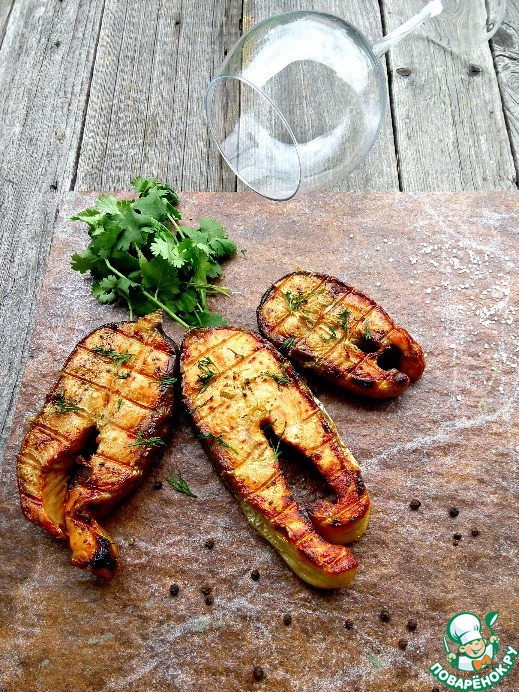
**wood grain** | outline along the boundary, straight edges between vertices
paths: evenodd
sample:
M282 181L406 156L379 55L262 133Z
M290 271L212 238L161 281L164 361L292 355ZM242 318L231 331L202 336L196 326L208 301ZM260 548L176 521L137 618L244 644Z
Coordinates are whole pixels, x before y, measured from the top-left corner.
M0 206L2 217L0 244L0 334L0 447L3 448L27 350L27 340L32 323L49 250L54 219L61 192L69 189L75 168L75 162L102 11L102 3L97 0L42 1L18 0L14 5L0 53Z
M0 0L0 49L2 44L5 34L6 27L9 19L13 4L14 4L14 0Z
M453 53L430 41L420 32L412 35L388 53L391 77L391 93L402 189L406 191L440 190L515 190L516 172L513 160L490 49L486 44L474 49L469 53ZM393 30L424 5L421 0L403 3L398 0L381 0L387 30Z
M302 0L243 0L243 27L245 31L258 22L275 14L294 9L316 10L340 17L353 24L368 38L375 40L383 34L378 0L355 0L345 3L340 0L317 0L313 2ZM388 109L379 138L373 147L365 162L351 175L333 189L339 191L367 190L380 191L393 191L399 189L394 138L392 129L391 114ZM237 189L246 189L240 182Z
M129 180L136 175L152 175L169 181L178 190L235 190L235 177L222 168L220 157L209 141L203 110L205 88L223 60L224 54L239 37L242 4L232 0L218 0L190 2L151 0L136 3L129 0L107 0L90 94L75 186L79 190L103 189L120 190L130 189Z
M519 174L519 0L508 0L507 10L503 24L494 37L492 45L508 128L508 133L517 170Z

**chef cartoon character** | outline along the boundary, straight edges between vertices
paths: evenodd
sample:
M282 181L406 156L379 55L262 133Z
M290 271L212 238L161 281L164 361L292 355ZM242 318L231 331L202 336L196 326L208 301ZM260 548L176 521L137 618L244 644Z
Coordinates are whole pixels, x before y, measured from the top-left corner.
M480 620L475 614L464 612L456 615L447 623L446 632L451 641L458 645L457 654L449 652L447 641L444 635L444 642L448 661L453 668L462 671L477 672L490 665L498 650L499 639L492 631L491 626L497 619L497 613L488 624L491 634L488 640L483 638L481 632L482 625Z

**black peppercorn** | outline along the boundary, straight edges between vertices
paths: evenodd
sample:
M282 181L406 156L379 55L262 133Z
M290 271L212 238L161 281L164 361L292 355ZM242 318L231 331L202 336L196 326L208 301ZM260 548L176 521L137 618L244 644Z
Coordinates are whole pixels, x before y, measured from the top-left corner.
M453 545L455 546L459 545L460 541L456 539L453 540Z
M420 501L416 499L412 499L409 506L413 510L418 510L421 505L421 503Z
M285 626L290 626L292 622L292 616L289 614L285 614L283 617L283 622Z
M411 632L412 632L416 631L417 627L417 621L414 619L409 619L407 623L407 629Z
M209 596L212 590L211 587L207 586L203 587L202 587L201 591L204 596Z
M211 605L213 604L213 598L210 596L206 596L205 601L206 605L210 606Z
M352 620L348 619L347 619L344 624L344 626L346 630L352 630L354 625Z
M257 569L255 569L253 570L252 571L250 576L253 581L258 581L260 578L260 573Z
M452 518L458 517L457 516L459 515L459 511L457 508L453 507L449 509L449 513Z
M160 490L162 487L163 486L162 481L158 480L155 480L152 487L154 491L155 490Z
M403 650L405 650L406 649L408 645L408 641L405 639L403 638L398 640L398 647Z
M169 592L172 597L174 597L178 595L180 588L178 584L174 583L175 584L171 584L169 588Z
M387 608L383 608L379 615L381 621L385 622L389 622L391 618L390 612Z
M253 671L253 677L256 681L260 681L263 680L264 676L264 672L261 666L254 666Z
M462 534L458 532L457 532L453 534L453 538L456 540L460 541L462 538Z
M214 539L212 538L208 538L205 542L205 547L209 549L212 549L214 545Z
M478 528L473 528L471 532L471 534L474 538L475 537L479 536L480 532Z

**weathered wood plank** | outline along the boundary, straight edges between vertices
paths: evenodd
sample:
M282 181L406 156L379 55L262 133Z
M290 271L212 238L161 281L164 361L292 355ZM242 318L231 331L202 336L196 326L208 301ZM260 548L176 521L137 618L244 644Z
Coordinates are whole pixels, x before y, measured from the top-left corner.
M142 174L168 179L173 186L182 190L235 190L235 177L222 168L220 157L210 144L203 112L205 88L223 60L224 54L240 36L241 0L218 0L190 2L151 0L135 3L128 0L107 0L92 84L75 186L79 190L104 189L127 190L131 176Z
M519 178L519 0L508 0L507 10L503 24L494 37L492 45L508 127L511 145L517 172Z
M297 9L316 10L340 17L350 22L369 38L375 40L383 34L378 0L355 0L345 3L341 0L322 0L318 2L309 2L302 0L243 0L243 27L245 31L258 22L271 16L285 11ZM338 191L365 190L383 191L399 189L394 140L392 128L391 114L388 108L382 130L378 139L365 162L351 175L333 189ZM239 182L238 189L246 189Z
M0 47L1 47L5 33L7 25L14 2L14 0L0 0Z
M391 92L402 188L407 191L478 190L509 190L515 188L516 174L491 53L487 44L465 53L450 52L429 40L420 32L410 36L388 54L391 77ZM422 0L403 3L398 0L381 0L387 29L392 30L424 6Z
M13 8L0 53L0 207L2 219L0 245L0 334L0 450L2 450L19 384L37 299L50 245L53 222L61 192L69 189L75 166L76 151L81 129L103 4L101 0L70 0L62 3L51 1L17 0Z

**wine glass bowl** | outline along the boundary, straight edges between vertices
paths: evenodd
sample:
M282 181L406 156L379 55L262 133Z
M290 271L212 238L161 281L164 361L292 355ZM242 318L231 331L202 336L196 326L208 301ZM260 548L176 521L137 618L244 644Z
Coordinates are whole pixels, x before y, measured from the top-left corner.
M343 20L323 13L295 11L273 17L253 27L239 41L209 85L206 94L206 116L212 136L224 158L239 178L254 190L271 199L286 200L298 193L332 186L357 168L367 155L379 133L387 101L385 78L379 58L359 31Z
M380 58L390 49L425 23L429 37L450 50L471 48L492 36L502 21L507 0L431 0L424 6L424 0L407 0L406 9L418 9L416 14L373 45L351 24L334 16L315 11L294 11L274 16L257 24L241 37L207 88L205 100L206 117L211 135L220 152L236 175L248 186L265 197L279 201L287 200L299 193L331 187L342 180L363 162L378 136L387 104L387 88Z

